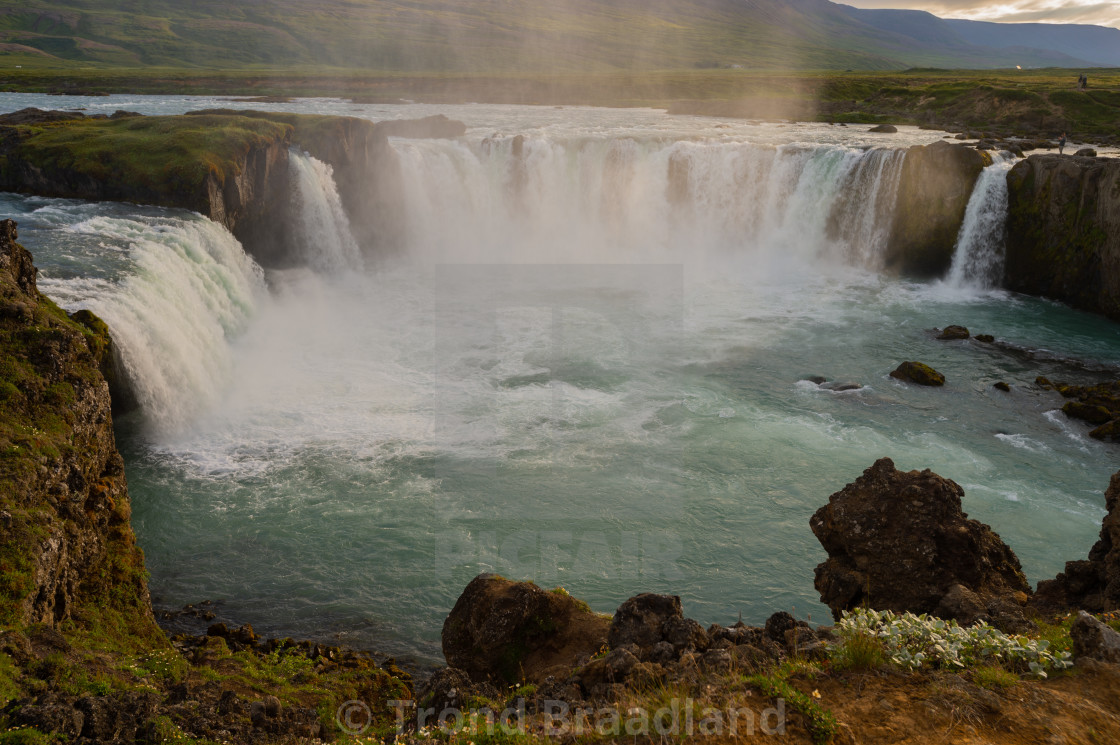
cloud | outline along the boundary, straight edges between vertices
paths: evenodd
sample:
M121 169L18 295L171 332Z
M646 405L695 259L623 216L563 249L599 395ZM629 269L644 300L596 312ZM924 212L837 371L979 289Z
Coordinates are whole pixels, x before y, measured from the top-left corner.
M1074 0L1007 0L997 3L976 2L972 0L840 0L846 4L862 8L888 8L925 10L941 17L1013 23L1037 22L1093 24L1120 28L1120 2L1078 2Z

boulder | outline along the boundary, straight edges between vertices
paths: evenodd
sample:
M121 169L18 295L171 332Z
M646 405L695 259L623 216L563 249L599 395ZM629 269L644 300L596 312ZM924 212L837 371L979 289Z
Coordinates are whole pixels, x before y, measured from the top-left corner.
M539 683L549 676L567 677L570 672L604 647L610 622L606 617L596 614L584 603L561 591L546 591L529 582L515 582L493 574L482 574L475 578L465 589L445 621L442 633L442 649L449 666L461 669L474 681L510 684L522 681Z
M1095 613L1120 608L1120 471L1112 476L1105 494L1105 500L1107 513L1103 520L1099 539L1091 549L1087 560L1066 562L1064 571L1053 579L1040 582L1031 604L1041 613L1056 613L1074 609L1082 609Z
M942 140L927 146L910 147L906 152L899 178L893 221L884 258L885 269L903 274L928 277L941 276L949 269L969 199L981 172L991 157L966 146L948 143Z
M1086 658L1113 663L1120 663L1120 634L1082 609L1071 626L1070 633L1073 643L1073 650L1074 658Z
M950 325L941 330L936 338L939 340L958 340L967 339L971 336L969 330L965 327L957 325Z
M890 377L904 381L926 386L942 386L945 382L945 376L924 363L913 361L908 361L900 364L895 370L890 373Z
M1092 148L1082 148L1075 152L1075 157L1083 157L1096 158L1098 154L1096 150Z
M679 596L662 595L650 593L644 593L627 599L617 610L611 622L608 637L608 644L613 649L632 643L642 650L650 649L664 640L663 630L668 622L683 619L683 612Z
M1013 166L1007 177L1009 193L1005 274L1006 288L1019 292L1055 299L1080 309L1102 314L1114 320L1120 320L1120 160L1109 158L1096 159L1063 157L1050 154L1031 156Z
M883 124L867 130L872 133L898 133L897 127L893 125L887 124Z
M889 458L880 459L859 478L829 498L829 503L817 511L809 522L829 557L815 569L815 586L837 620L842 612L866 605L874 609L926 613L940 612L965 624L985 619L1007 628L1026 624L1020 608L1012 624L1004 616L1027 599L1030 589L1016 556L988 526L969 518L962 510L963 489L955 483L928 470L900 472ZM975 595L975 603L962 604L944 600L952 592L961 596L963 589ZM998 606L997 619L988 609Z

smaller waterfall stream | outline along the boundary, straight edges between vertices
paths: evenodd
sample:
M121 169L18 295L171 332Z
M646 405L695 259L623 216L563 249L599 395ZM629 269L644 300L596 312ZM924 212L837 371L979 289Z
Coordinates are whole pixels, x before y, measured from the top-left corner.
M957 240L957 246L946 282L950 286L960 288L987 289L997 287L1002 279L1005 251L1006 228L1005 224L1008 201L1007 174L1015 160L994 153L994 163L983 170L974 187Z
M293 177L295 206L299 215L295 228L298 234L295 244L305 265L317 271L328 274L336 274L347 270L360 269L362 264L360 250L350 230L350 225L335 184L331 167L310 155L293 149L290 154L289 162Z

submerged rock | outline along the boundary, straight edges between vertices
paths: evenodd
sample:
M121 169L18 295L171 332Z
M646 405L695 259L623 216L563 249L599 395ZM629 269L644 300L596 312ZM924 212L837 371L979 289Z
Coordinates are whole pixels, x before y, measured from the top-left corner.
M1097 613L1120 608L1120 471L1112 476L1105 494L1107 514L1103 520L1099 538L1090 551L1087 560L1071 561L1066 563L1064 572L1060 573L1053 579L1040 582L1031 604L1041 612L1054 613L1074 608Z
M957 325L950 325L941 330L937 337L938 340L956 340L967 339L971 336L969 330L965 327Z
M475 682L513 683L523 681L538 683L550 676L566 676L573 668L599 651L607 643L608 619L591 611L586 604L561 591L546 591L529 582L514 582L493 574L481 574L466 587L442 627L442 649L449 666L461 669Z
M1093 438L1103 440L1120 440L1120 381L1108 382L1091 386L1077 386L1053 382L1043 377L1038 377L1035 382L1043 389L1057 391L1065 398L1073 399L1065 404L1062 408L1067 417L1082 420L1096 427L1088 433Z
M867 605L874 609L940 614L966 624L985 619L1009 630L1027 625L1020 606L1031 592L1016 556L988 526L967 518L961 507L963 491L959 485L928 470L901 472L885 457L866 470L862 476L829 498L829 503L817 511L810 520L811 528L830 557L816 568L815 586L838 620L843 611Z
M900 364L895 370L890 373L890 377L925 386L942 386L945 382L945 376L924 363L913 361L908 361Z

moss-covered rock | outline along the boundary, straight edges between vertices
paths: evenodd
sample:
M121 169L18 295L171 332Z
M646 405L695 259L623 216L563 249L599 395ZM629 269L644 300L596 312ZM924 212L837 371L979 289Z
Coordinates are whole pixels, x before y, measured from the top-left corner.
M937 337L940 340L960 340L967 339L971 336L969 330L965 327L957 325L950 325L941 330Z
M945 382L945 376L924 363L913 361L908 361L900 364L895 370L890 373L890 377L908 382L926 386L942 386Z
M514 582L492 574L484 574L477 577L466 587L445 621L442 634L442 649L449 666L460 669L476 682L512 683L521 682L540 683L550 676L566 677L573 667L584 662L606 645L610 620L592 612L587 605L564 592L548 592L529 582Z

